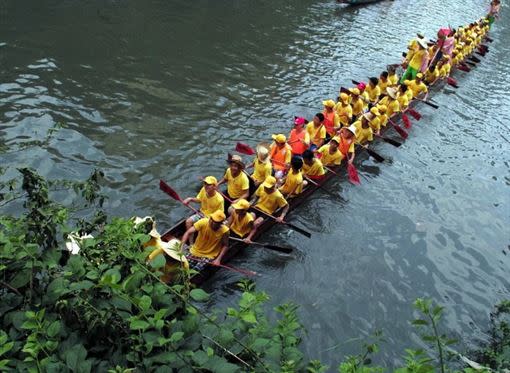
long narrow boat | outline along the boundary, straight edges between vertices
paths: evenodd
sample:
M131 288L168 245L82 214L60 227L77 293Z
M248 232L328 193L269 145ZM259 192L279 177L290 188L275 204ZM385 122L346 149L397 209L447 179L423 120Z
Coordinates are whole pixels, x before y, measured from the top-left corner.
M311 195L321 188L312 184L308 184L301 194L288 200L289 204L289 214L293 211ZM174 238L180 239L186 230L185 225L186 217L170 228L161 236L164 242ZM236 241L230 241L229 248L222 260L222 264L228 262L241 251L246 249L248 245L242 242ZM201 284L215 273L220 268L209 265L204 268L201 272L197 274L192 278L192 282L197 285ZM346 173L344 162L339 166L331 167L337 174L331 172L327 172L325 177L321 183L321 186L335 178L339 178L338 173L342 175ZM255 241L271 228L275 225L279 225L274 220L267 218L258 229L253 239ZM428 88L435 91L439 90L444 84L444 80L438 80L435 85ZM363 157L359 157L360 152L366 154L365 148L359 148L355 162L358 164ZM388 122L387 126L381 129L381 134L386 133L392 127ZM402 114L398 113L391 118L395 123L400 119ZM420 100L413 100L409 107L415 106ZM369 156L365 155L365 159Z
M360 5L373 3L378 2L383 0L337 0L338 3L342 3L352 5Z

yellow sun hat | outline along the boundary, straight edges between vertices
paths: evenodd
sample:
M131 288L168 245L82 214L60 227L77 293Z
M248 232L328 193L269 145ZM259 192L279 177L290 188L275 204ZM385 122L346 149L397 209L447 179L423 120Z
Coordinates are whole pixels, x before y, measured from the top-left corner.
M335 106L335 102L333 100L329 99L327 100L326 100L322 102L323 106L333 108Z
M273 140L274 140L278 143L285 143L286 141L286 136L282 134L273 134L272 136Z
M232 204L232 207L237 210L245 210L249 209L251 205L250 204L246 199L239 199L236 203Z
M203 179L203 182L209 185L213 185L216 186L217 184L217 179L213 176L208 176Z
M272 176L268 176L265 180L262 185L267 188L273 188L275 186L276 182L276 178Z
M219 223L223 222L226 218L226 217L223 211L219 210L216 211L210 215L210 218L214 221Z
M342 92L340 95L340 98L343 103L348 103L349 99L349 97L346 93Z

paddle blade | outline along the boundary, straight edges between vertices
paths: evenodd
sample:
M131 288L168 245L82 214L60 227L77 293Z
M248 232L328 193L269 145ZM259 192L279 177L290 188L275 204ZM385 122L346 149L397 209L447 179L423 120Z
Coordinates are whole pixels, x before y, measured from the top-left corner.
M159 187L160 189L161 190L174 199L178 201L182 201L182 200L176 191L172 189L169 185L162 180L160 179Z
M457 68L462 71L466 72L470 72L471 70L468 66L464 65L458 65Z
M367 147L366 149L370 156L374 158L377 162L384 162L385 158L383 157L378 153Z
M408 137L408 133L402 128L399 125L395 124L393 125L395 129L399 134L402 138L407 139Z
M359 83L358 81L352 80L351 81L352 83L357 86Z
M235 150L238 152L247 155L253 155L257 153L248 145L240 142L239 142L237 142Z
M422 115L414 109L412 108L411 108L408 110L410 115L416 120L419 121L422 117Z
M358 173L356 169L353 164L348 163L347 168L348 173L348 177L349 181L355 185L360 185L360 181Z
M411 124L412 125L410 120L408 116L407 115L403 113L402 115L402 119L404 123L404 127L408 129L411 128Z
M459 88L459 85L458 87L457 82L454 78L448 77L447 78L447 83L455 88Z
M377 136L379 137L384 141L396 147L399 147L403 144L399 142L392 139L381 136Z

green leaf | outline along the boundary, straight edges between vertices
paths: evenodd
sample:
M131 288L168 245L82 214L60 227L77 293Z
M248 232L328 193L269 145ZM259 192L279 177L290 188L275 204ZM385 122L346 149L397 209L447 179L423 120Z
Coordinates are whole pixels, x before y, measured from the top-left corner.
M61 326L60 321L53 321L49 326L46 331L47 335L52 338L56 336L60 331Z
M14 345L14 342L7 342L9 343L2 344L0 347L0 356L4 355L7 352L11 350Z
M143 320L135 319L131 321L130 325L130 329L133 330L143 330L147 329L150 325L149 323Z
M428 321L421 319L416 319L412 321L411 324L416 326L427 325L429 324Z
M250 311L246 312L246 311L241 313L241 319L246 322L254 324L257 323L257 320L255 315L254 312Z
M170 340L171 343L175 343L181 341L184 335L184 332L180 332L179 330L179 332L175 332L171 335Z
M209 358L207 354L203 350L199 350L195 352L194 353L192 357L192 358L195 363L202 367L206 365L209 360Z
M73 291L87 290L91 288L95 285L94 283L88 280L85 280L74 283L71 283L69 287L70 290Z
M209 297L209 296L204 290L200 289L193 289L192 291L191 289L190 295L193 300L201 302L206 301Z
M151 306L152 302L152 300L149 296L145 295L144 295L139 299L138 304L138 305L143 312L147 311Z
M206 353L207 351L207 356L210 357L214 355L214 351L211 347L207 347Z
M100 282L107 285L116 284L121 280L121 276L120 272L118 268L114 268L107 270L103 275Z
M225 359L218 356L212 356L208 361L207 365L207 369L213 371L211 372L220 373L235 373L240 371L239 367L226 361Z
M150 264L152 268L157 269L161 268L166 265L166 260L163 254L160 254L158 255L150 261Z
M22 287L28 284L30 281L32 277L32 270L30 269L25 269L20 271L19 271L10 282L10 286L17 289Z

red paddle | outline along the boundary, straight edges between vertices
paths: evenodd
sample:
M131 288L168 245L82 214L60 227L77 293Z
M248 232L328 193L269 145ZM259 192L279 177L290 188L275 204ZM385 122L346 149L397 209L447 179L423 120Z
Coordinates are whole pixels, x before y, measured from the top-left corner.
M399 134L402 138L407 139L408 137L408 133L402 128L400 126L390 119L388 119L389 122Z
M348 178L350 182L354 184L355 185L360 185L360 181L358 173L356 169L353 164L349 163L347 163Z
M402 118L404 125L404 127L408 129L411 128L412 125L410 120L408 116L404 113L402 113Z
M447 84L448 84L454 87L455 88L459 88L459 87L456 80L454 78L448 77L447 78Z
M239 142L237 142L235 150L240 153L248 155L255 155L256 153L249 145Z
M422 115L414 109L413 108L409 108L408 111L409 113L415 120L419 121L421 119Z

